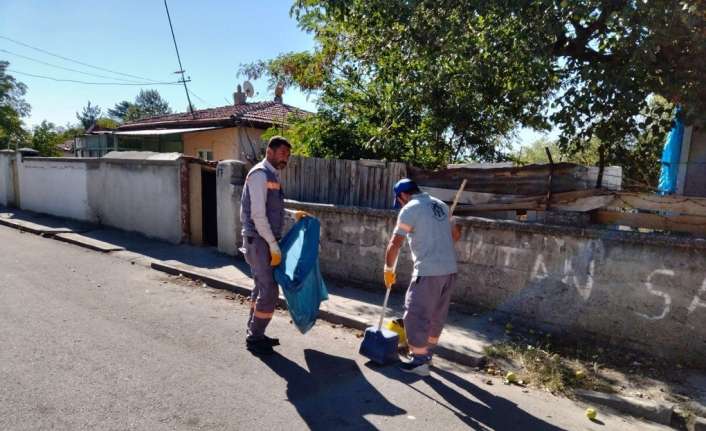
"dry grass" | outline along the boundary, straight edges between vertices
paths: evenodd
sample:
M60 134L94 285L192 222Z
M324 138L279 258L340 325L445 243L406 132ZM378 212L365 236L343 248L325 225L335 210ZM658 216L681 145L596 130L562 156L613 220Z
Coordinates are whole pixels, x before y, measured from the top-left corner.
M503 367L497 364L503 362L506 368L514 368L520 382L526 384L545 389L553 393L559 393L570 396L573 388L581 388L611 392L615 392L610 383L603 380L597 372L597 363L593 368L576 359L569 359L551 350L549 343L542 345L523 344L512 342L506 342L487 347L486 352L491 361L489 367L491 374L498 374L497 370Z

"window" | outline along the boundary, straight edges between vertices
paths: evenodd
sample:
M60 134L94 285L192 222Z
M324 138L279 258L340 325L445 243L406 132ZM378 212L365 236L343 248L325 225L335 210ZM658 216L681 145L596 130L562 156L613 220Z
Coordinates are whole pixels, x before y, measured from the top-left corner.
M210 161L213 160L213 154L212 150L197 150L197 157L201 159Z

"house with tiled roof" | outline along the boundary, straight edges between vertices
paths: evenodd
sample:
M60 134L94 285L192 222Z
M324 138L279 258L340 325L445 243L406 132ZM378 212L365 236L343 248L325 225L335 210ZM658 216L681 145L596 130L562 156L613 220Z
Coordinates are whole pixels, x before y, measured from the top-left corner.
M150 117L123 124L111 132L113 139L110 148L106 148L103 153L114 150L129 151L176 152L206 160L234 159L253 162L260 159L264 155L265 144L260 138L264 131L273 126L287 127L293 116L300 117L311 115L306 111L283 103L280 96L273 101L247 103L245 95L239 90L234 95L234 104L220 107Z

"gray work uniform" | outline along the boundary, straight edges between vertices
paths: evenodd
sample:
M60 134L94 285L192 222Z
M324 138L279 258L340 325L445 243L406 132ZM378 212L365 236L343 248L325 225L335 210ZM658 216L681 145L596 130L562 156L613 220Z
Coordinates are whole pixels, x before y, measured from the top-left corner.
M406 335L410 346L423 347L427 345L429 337L439 337L446 320L452 292L455 285L457 269L457 259L451 231L452 227L449 218L449 208L445 203L425 193L419 193L412 196L411 200L401 209L394 233L406 237L410 246L414 267L412 280L406 293L404 322Z
M284 195L275 169L267 161L262 161L254 166L247 175L241 201L240 218L243 228L242 230L246 261L250 267L255 286L251 295L251 300L254 305L254 310L270 314L274 311L278 294L278 287L274 279L273 269L271 263L270 249L266 238L277 241L281 238L284 222ZM270 230L260 228L265 232L259 232L257 227L258 221L253 219L253 199L256 195L251 188L255 183L260 187L267 187L264 196L265 217ZM264 173L266 181L249 181L255 173ZM262 199L262 192L256 199Z

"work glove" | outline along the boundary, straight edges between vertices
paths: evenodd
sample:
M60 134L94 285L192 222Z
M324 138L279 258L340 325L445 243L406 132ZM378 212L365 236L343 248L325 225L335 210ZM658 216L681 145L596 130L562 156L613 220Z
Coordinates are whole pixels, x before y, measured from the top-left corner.
M394 268L393 268L389 266L385 265L384 270L384 279L385 287L389 290L396 281L396 276Z
M297 210L294 214L295 219L297 222L301 220L304 217L312 217L310 216L312 215L305 211Z
M282 258L281 251L276 241L269 243L269 247L271 256L271 266L275 267L281 264Z

